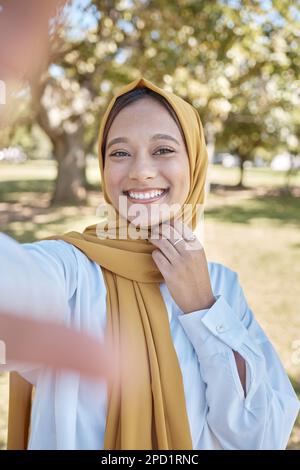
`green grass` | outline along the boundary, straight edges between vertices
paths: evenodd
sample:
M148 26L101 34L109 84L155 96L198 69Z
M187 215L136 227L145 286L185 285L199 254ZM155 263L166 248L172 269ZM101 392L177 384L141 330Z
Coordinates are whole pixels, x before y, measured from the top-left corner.
M284 175L273 172L267 169L250 169L245 172L245 184L249 189L241 191L229 187L225 189L220 186L209 195L206 203L204 241L207 259L224 264L237 272L251 308L275 347L300 397L300 364L294 364L294 342L300 339L300 306L299 302L300 270L300 198L287 195L276 196L278 190L285 182ZM48 207L56 169L52 162L30 162L23 165L0 165L0 225L2 230L22 242L28 242L53 234L58 234L70 229L82 230L85 226L96 221L95 210L101 200L97 162L89 164L88 177L93 189L89 194L88 204L83 207L61 206L53 209ZM0 378L0 448L5 446L7 399L7 376L3 374ZM209 177L212 182L221 185L235 185L238 180L238 172L234 169L225 169L218 166L209 168ZM300 449L300 421L299 418L289 442L289 449ZM300 179L298 174L291 180L291 184L300 186Z
M245 186L252 187L264 186L265 187L283 187L286 183L286 172L282 171L273 171L269 168L249 168L244 170L244 182ZM227 169L220 165L213 165L210 169L209 173L213 182L216 183L233 185L237 184L239 180L240 172L238 168L233 168ZM300 172L299 170L293 174L291 178L291 185L300 186Z

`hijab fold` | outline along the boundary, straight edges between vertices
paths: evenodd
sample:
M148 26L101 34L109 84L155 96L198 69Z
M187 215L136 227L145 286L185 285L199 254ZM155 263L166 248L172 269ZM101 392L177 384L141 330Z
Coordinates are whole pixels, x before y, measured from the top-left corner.
M182 375L170 331L167 309L160 291L160 283L165 281L150 255L155 247L146 239L101 238L96 224L85 229L83 233L71 232L50 238L61 239L75 246L101 266L107 291L106 303L107 311L106 337L113 342L117 355L119 379L110 383L108 389L108 404L104 448L110 450L151 449L155 450L192 449L192 439L187 415ZM197 204L204 204L205 180L208 161L202 126L198 113L192 106L179 97L156 86L144 78L140 78L121 88L109 104L101 123L98 142L99 161L104 199L107 203L111 204L104 180L103 157L101 149L105 124L116 99L127 92L136 88L145 87L163 96L173 108L179 120L185 137L190 167L190 189L185 204L191 204L192 209L189 220L184 220L193 231L196 227L196 216ZM130 223L119 215L117 229ZM183 214L183 207L174 217L179 219Z

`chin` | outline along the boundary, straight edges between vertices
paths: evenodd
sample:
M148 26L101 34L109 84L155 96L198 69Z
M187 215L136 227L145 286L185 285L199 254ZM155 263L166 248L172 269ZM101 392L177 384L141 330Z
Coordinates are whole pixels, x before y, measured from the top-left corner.
M161 222L160 218L154 218L151 220L147 220L149 219L144 220L142 219L136 220L132 220L128 219L130 223L134 226L138 226L144 229L146 229L159 224Z

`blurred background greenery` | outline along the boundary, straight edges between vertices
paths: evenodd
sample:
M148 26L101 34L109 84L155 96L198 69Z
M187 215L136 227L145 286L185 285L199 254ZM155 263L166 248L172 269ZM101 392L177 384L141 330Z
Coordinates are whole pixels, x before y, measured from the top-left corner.
M300 315L299 300L300 286L300 44L300 1L261 1L143 0L74 0L50 24L51 52L47 72L17 94L13 124L0 130L0 230L23 242L30 242L48 235L71 229L80 229L96 221L96 208L101 200L101 186L97 164L97 133L101 116L109 99L118 87L142 75L168 90L173 91L194 105L199 111L204 127L210 162L208 176L209 182L205 215L205 244L208 260L223 263L237 271L252 309L276 348L300 397ZM0 375L0 447L5 447L7 402L7 375ZM300 425L298 421L290 439L289 448L300 449Z

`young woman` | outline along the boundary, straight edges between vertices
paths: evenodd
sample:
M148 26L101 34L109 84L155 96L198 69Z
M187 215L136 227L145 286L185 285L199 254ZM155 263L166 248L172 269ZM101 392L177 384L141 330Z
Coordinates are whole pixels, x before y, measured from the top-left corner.
M18 364L10 366L36 387L31 417L29 449L284 449L299 410L299 401L274 349L248 306L236 273L221 264L207 262L203 247L195 235L197 206L203 204L207 161L202 125L195 109L180 98L159 88L145 79L138 79L120 90L110 103L102 121L99 136L99 157L104 197L118 216L115 221L110 214L104 224L87 228L83 234L72 232L54 239L23 245L19 245L4 235L1 239L1 269L18 277L19 291L15 296L11 280L2 275L0 279L0 303L20 311L20 305L32 306L31 311L41 319L54 311L62 323L101 338L111 339L117 353L119 377L107 385L104 381L92 381L75 372L58 372L50 368ZM186 206L190 209L188 218L182 218ZM175 208L170 216L169 207Z

